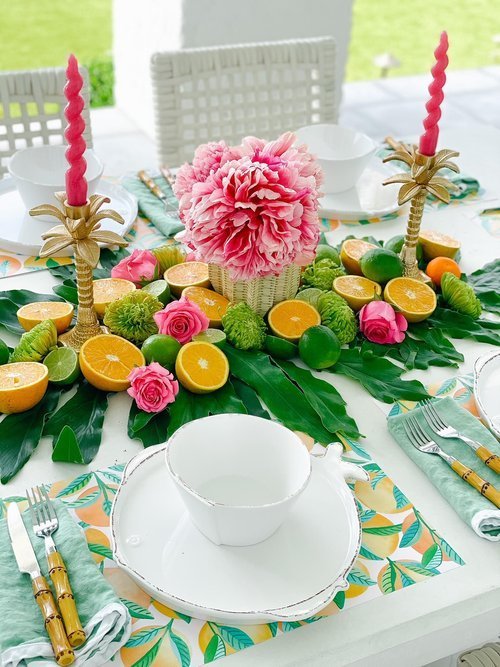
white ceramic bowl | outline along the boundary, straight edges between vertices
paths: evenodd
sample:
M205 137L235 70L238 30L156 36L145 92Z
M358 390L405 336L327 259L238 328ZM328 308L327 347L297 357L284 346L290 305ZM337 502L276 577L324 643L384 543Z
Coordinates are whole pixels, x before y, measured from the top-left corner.
M65 174L68 168L68 164L65 155L67 146L61 145L44 145L40 146L30 147L18 151L9 159L8 170L15 183L23 202L28 210L36 206L46 203L58 204L54 194L65 189ZM99 181L103 172L103 165L92 149L88 149L84 155L87 162L86 178L88 183L88 192L89 196L95 193ZM53 219L46 218L53 223Z
M307 145L310 152L315 155L324 173L324 182L321 189L328 194L342 192L353 188L370 161L376 149L377 145L369 136L350 128L332 124L317 124L300 128L296 132L298 143Z
M298 436L280 424L254 416L237 414L220 414L189 422L176 431L167 443L166 454L167 466L193 522L200 531L214 543L236 546L244 546L258 543L270 537L281 525L292 506L306 487L311 473L311 463L309 453Z

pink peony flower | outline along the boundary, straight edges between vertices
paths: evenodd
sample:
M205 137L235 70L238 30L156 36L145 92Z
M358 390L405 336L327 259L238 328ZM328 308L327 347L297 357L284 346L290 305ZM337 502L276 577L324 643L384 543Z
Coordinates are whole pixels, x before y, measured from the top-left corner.
M155 279L158 274L158 263L153 253L149 250L144 250L136 249L128 256L123 259L111 269L111 277L125 279L131 281L140 286Z
M321 172L306 148L294 146L295 135L287 133L270 143L251 137L245 138L241 148L241 158L223 161L217 169L212 169L204 181L194 182L191 193L182 195L181 204L186 230L184 241L195 253L196 259L217 264L226 268L234 280L277 275L288 265L294 263L306 264L313 260L319 238L318 209L318 189L321 178Z
M381 344L386 344L401 343L405 337L405 332L408 327L408 323L405 317L400 313L395 311L391 305L383 301L372 301L362 307L359 313L360 330L365 336L370 341Z
M159 412L165 409L167 405L174 402L179 390L179 386L172 373L156 362L153 362L149 365L136 368L131 371L128 378L132 386L127 390L128 394L134 398L139 409L151 413Z
M181 297L180 300L169 303L164 309L159 311L154 314L154 319L159 329L159 333L169 335L175 338L179 343L183 344L189 342L196 335L209 327L209 319L196 303L191 301L185 297Z

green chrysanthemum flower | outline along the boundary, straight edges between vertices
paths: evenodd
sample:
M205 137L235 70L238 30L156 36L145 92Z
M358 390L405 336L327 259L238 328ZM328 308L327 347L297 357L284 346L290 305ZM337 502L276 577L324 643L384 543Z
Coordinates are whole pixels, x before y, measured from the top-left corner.
M323 290L331 290L334 279L345 274L344 268L336 263L331 258L325 258L313 262L306 267L302 275L302 282L305 287L314 287Z
M51 349L57 345L57 330L53 321L49 319L41 322L36 325L29 331L23 334L18 344L11 354L10 362L41 362Z
M266 336L267 327L262 317L255 312L245 302L241 302L229 307L222 319L222 325L228 341L235 347L242 350L258 350L263 347Z
M153 317L155 313L163 308L162 303L154 296L141 290L136 290L109 304L105 311L104 324L115 334L127 339L136 344L140 344L150 336L158 332L158 328Z
M472 287L460 279L450 272L445 272L441 279L441 289L443 298L448 305L453 309L463 314L468 315L476 320L482 312L482 306Z
M341 344L349 343L355 338L358 329L355 315L353 311L344 299L339 295L331 291L319 296L318 303L318 309L321 317L322 324L331 329L337 336Z
M173 266L184 262L186 258L186 253L184 252L179 244L166 244L153 249L152 252L157 260L159 265L160 277L169 268Z

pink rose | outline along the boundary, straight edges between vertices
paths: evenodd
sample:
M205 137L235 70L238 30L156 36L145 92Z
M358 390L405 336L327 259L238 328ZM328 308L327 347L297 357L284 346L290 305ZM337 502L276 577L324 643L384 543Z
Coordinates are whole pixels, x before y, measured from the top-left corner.
M167 405L174 402L179 390L179 386L172 373L156 362L153 362L149 365L136 368L132 370L127 379L131 382L131 387L127 390L128 394L134 398L139 409L151 413L159 412L165 409Z
M149 250L144 250L136 249L128 256L123 259L115 266L111 269L111 277L125 279L133 282L138 286L150 282L156 278L158 274L158 263L153 253Z
M154 314L154 319L159 329L159 333L169 335L175 338L179 343L183 344L189 342L194 336L208 328L209 324L209 319L199 306L185 297L181 297L180 300L169 303L164 309L159 311Z
M373 301L363 306L359 313L360 330L365 336L370 341L381 344L386 344L401 343L405 337L405 332L408 327L408 323L405 317L400 313L395 311L391 305L383 301Z

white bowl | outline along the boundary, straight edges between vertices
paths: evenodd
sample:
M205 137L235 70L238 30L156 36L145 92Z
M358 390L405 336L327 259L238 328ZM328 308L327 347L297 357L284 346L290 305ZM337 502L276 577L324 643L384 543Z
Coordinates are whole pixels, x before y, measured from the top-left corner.
M322 188L327 194L342 192L353 188L370 161L376 149L377 145L369 136L350 128L332 124L317 124L300 128L296 132L298 143L303 143L307 145L309 150L316 158L324 173L324 182Z
M254 416L238 414L222 414L194 420L179 428L168 441L166 451L167 467L195 526L216 545L246 546L258 543L270 537L281 525L292 506L306 487L311 473L311 463L309 453L297 435L280 424Z
M61 145L44 145L40 146L30 147L18 151L9 159L8 170L15 183L22 200L28 210L36 206L47 203L58 204L54 194L65 189L65 174L68 168L68 164L65 155L67 146ZM84 155L87 162L86 178L88 183L88 196L94 194L102 174L104 166L92 149L88 149ZM55 221L47 217L46 220Z

